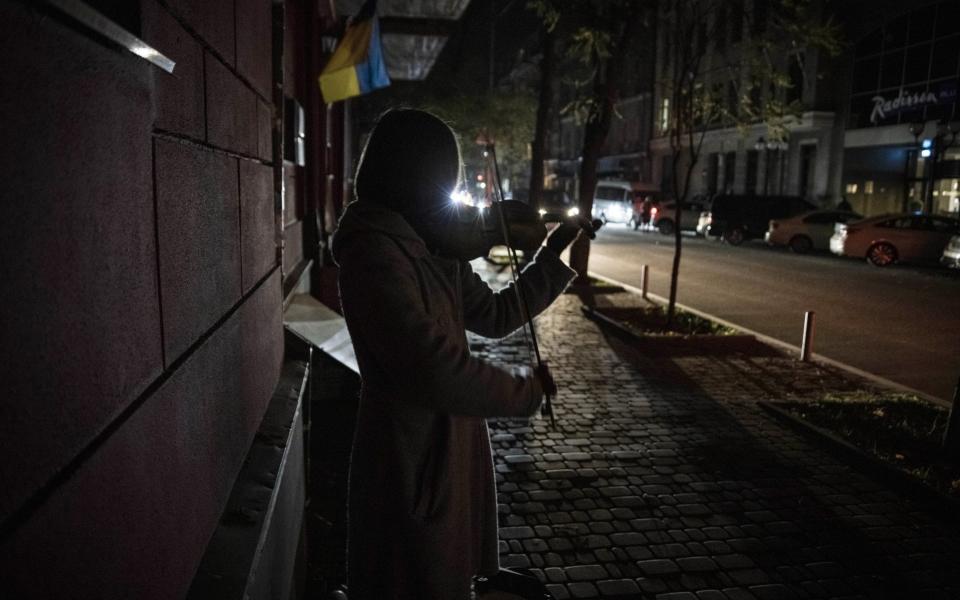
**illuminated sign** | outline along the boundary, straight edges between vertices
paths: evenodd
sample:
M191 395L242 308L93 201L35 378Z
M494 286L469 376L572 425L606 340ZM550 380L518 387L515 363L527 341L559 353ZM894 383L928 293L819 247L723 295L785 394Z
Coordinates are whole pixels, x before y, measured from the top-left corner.
M901 89L895 98L889 99L879 95L873 97L874 106L870 118L870 122L875 124L879 121L908 108L920 108L925 105L938 103L938 98L933 92L923 92L907 94Z

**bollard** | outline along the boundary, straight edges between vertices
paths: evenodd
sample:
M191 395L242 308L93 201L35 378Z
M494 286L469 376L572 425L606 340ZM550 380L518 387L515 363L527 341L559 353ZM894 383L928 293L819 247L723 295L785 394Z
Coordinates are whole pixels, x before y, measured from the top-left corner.
M812 352L812 348L814 331L814 321L815 311L806 311L805 314L804 321L803 336L801 348L801 361L806 362L810 361L810 356Z
M960 464L960 378L954 392L953 400L949 415L947 424L942 441L942 448L945 458L950 464L955 465Z
M641 282L642 298L646 301L648 293L649 273L649 267L646 263L641 266Z

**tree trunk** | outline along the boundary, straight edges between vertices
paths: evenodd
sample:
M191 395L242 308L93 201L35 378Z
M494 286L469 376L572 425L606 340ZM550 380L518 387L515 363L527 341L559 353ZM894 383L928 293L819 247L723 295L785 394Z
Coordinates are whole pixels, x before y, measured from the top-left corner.
M539 96L534 135L531 145L531 163L529 189L529 204L535 207L540 203L544 184L544 165L549 117L553 109L553 90L555 73L554 30L545 27L543 33L543 55L540 65L541 72Z
M634 15L626 21L609 56L600 67L594 86L594 97L599 108L585 126L583 147L581 155L579 194L578 204L581 215L589 218L592 213L593 199L597 181L596 167L611 124L617 98L625 67L629 43L642 21L639 16ZM580 236L572 246L570 252L570 266L578 273L575 284L588 284L590 240L585 236Z

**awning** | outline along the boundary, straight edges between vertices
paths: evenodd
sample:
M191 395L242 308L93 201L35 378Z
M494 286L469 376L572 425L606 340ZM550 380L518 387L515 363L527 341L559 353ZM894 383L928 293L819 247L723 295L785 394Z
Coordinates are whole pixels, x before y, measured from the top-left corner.
M389 75L393 80L422 80L427 77L470 0L378 0L377 12L381 24L383 52ZM364 0L336 0L335 4L338 15L353 15L359 11Z

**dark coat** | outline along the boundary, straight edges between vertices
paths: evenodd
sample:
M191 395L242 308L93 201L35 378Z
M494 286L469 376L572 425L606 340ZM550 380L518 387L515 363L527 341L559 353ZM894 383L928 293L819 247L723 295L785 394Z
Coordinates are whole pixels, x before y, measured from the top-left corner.
M333 253L338 265L341 302L361 373L362 386L349 475L348 571L351 600L420 599L467 599L473 575L496 573L498 565L496 492L491 450L485 417L532 415L541 403L542 389L529 372L509 372L471 356L464 329L489 337L503 337L523 325L513 285L495 294L466 263L431 255L420 238L399 214L374 203L360 201L347 207L334 237ZM520 276L533 314L540 313L558 296L575 275L554 253L543 248Z

